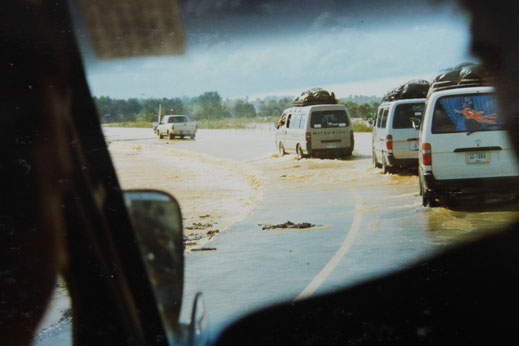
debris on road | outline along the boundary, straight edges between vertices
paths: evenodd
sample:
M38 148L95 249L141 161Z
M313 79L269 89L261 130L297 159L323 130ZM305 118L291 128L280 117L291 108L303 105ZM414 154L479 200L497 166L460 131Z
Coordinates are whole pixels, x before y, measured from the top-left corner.
M258 224L258 226L262 227L262 230L283 229L304 229L316 227L321 227L321 225L317 225L306 222L298 223L294 223L290 221L289 221L284 222L286 223L270 225L272 224Z
M186 226L185 229L190 230L201 230L213 227L213 224L209 223L204 224L202 223L192 223L192 226Z

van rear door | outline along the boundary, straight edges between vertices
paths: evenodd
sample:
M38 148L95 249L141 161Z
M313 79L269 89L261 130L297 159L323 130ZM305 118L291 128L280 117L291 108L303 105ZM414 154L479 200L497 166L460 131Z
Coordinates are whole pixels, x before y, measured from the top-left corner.
M485 94L479 94L444 96L436 101L432 120L430 140L432 157L432 171L436 179L461 179L518 176L519 172L516 158L506 133L503 129L503 122L496 105L494 94Z
M414 128L412 120L416 118L422 118L425 102L415 102L413 103L403 103L394 105L392 111L393 114L391 124L391 133L393 140L393 154L396 159L409 159L418 158L418 142L419 132Z
M326 149L335 149L351 147L349 134L351 130L350 121L345 109L332 109L328 110L324 109L316 109L311 112L310 118L311 138L311 145L313 150Z

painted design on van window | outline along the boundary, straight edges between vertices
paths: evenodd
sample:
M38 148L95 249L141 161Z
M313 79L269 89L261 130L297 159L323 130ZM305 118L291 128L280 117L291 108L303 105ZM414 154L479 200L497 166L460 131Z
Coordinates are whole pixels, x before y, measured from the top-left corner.
M434 111L431 129L433 133L446 133L465 132L482 131L503 130L501 119L498 115L496 100L493 94L477 94L475 95L466 95L448 96L440 98L436 103Z
M328 110L324 111L313 111L311 114L311 128L322 128L341 127L345 127L349 125L349 122L345 110Z
M483 111L479 111L479 112L473 109L473 103L471 99L469 98L465 98L465 103L461 106L465 108L464 109L460 111L461 110L454 110L458 113L465 115L466 120L467 119L473 119L481 123L481 122L485 122L491 124L496 124L496 120L490 120L490 118L497 118L497 114L496 113L488 115L484 115Z

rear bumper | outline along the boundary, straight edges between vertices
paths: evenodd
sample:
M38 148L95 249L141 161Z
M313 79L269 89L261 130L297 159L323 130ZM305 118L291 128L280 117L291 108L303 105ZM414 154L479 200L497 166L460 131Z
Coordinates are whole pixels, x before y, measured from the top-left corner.
M393 154L384 153L384 155L386 159L387 164L392 167L414 167L418 166L418 158L411 158L399 159L395 158Z
M465 193L485 193L490 192L501 193L506 192L519 193L519 176L509 177L478 178L468 179L457 179L439 180L435 179L432 173L425 173L422 175L424 183L426 189L433 192L442 194Z
M322 157L335 157L347 155L351 155L353 151L354 147L347 147L328 149L313 149L309 146L307 144L307 152L309 156Z

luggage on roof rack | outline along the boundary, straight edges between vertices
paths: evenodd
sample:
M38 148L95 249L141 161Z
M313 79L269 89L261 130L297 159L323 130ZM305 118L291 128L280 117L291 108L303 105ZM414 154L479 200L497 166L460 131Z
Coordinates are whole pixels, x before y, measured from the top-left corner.
M325 104L337 104L337 100L333 92L329 93L329 92L323 89L319 88L312 88L314 89L307 90L303 92L298 96L293 99L292 104L295 106L303 106Z
M429 89L430 85L428 81L424 80L412 80L390 91L383 97L383 101L391 101L403 99L425 98Z
M433 81L429 93L436 91L454 88L474 86L481 86L488 85L489 75L488 73L482 64L470 63L464 63L452 68L437 76Z

